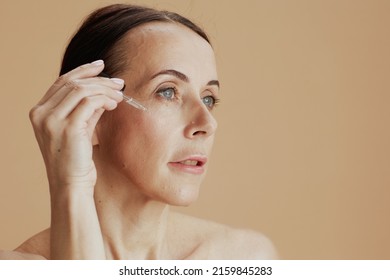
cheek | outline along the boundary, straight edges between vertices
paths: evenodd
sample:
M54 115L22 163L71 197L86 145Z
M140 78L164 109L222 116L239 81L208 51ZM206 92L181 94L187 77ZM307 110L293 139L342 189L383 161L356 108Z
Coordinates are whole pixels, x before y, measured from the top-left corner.
M149 170L155 169L153 166L169 159L170 152L174 149L177 138L177 130L178 124L173 122L173 114L170 115L163 111L157 110L149 110L145 112L139 111L137 109L129 108L127 104L123 104L116 112L111 112L112 116L106 124L102 133L104 136L100 150L114 163L116 167L123 169L133 170L132 173L136 172L149 173Z
M134 111L126 107L122 108L118 108L118 112L112 112L112 118L107 121L101 132L104 141L101 141L99 150L102 156L102 160L106 162L106 167L113 171L114 179L123 178L145 194L158 200L165 201L171 204L186 205L196 199L198 192L198 188L193 186L199 186L203 176L195 179L191 176L178 177L173 174L169 168L168 164L177 154L178 150L182 149L185 142L183 139L183 123L177 111L173 110L167 110L167 106L161 106L160 110L150 110L146 112Z

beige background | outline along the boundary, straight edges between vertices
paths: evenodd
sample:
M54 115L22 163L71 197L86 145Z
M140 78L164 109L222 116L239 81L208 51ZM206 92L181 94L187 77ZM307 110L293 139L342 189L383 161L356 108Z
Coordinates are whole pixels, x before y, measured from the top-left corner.
M199 201L184 212L236 226L252 228L263 232L273 240L283 259L390 259L390 147L390 1L382 0L351 1L347 0L201 1L151 1L131 1L180 12L204 26L212 38L218 59L220 79L222 83L222 103L216 114L219 121L219 129L209 174L203 186ZM82 19L92 10L113 1L55 1L47 0L23 1L0 0L1 55L0 166L1 177L0 196L0 248L11 249L36 232L48 226L49 222L48 192L43 163L28 118L28 111L38 100L57 75L62 54L67 41Z

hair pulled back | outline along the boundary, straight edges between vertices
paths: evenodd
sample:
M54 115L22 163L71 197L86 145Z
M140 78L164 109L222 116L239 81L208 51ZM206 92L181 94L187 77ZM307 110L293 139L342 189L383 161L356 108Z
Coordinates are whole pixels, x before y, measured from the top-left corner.
M79 66L100 59L105 60L105 68L104 72L111 76L113 76L125 70L126 62L123 56L126 54L120 54L114 50L117 42L130 30L142 24L156 21L163 22L175 22L188 27L210 43L209 38L201 28L188 19L176 13L165 11L161 11L151 8L133 5L121 4L115 4L98 9L90 14L86 19L70 41L64 54L60 74L60 76Z

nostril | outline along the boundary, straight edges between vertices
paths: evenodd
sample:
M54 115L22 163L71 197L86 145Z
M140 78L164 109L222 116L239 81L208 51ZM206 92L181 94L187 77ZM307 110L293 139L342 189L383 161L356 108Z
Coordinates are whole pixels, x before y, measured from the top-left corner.
M214 117L211 113L209 109L203 103L198 100L199 102L199 106L191 106L192 110L192 114L186 126L185 133L186 137L190 138L197 137L207 137L213 135L217 127L217 123Z
M192 135L194 136L206 134L208 132L204 131L195 131Z

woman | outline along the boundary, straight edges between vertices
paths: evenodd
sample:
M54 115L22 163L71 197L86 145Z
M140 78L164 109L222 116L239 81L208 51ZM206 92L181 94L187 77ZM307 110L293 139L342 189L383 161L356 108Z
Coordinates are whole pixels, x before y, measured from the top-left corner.
M45 162L50 189L51 205L51 227L32 237L12 252L2 252L0 257L15 259L243 259L274 258L275 254L271 243L259 233L236 229L172 212L168 205L185 206L197 199L199 187L204 178L217 124L212 112L218 101L219 89L214 53L206 34L190 21L174 13L157 11L149 8L127 5L112 5L98 10L90 15L72 39L64 55L60 76L29 114ZM133 97L145 107L146 111L135 108L123 101L124 95Z

